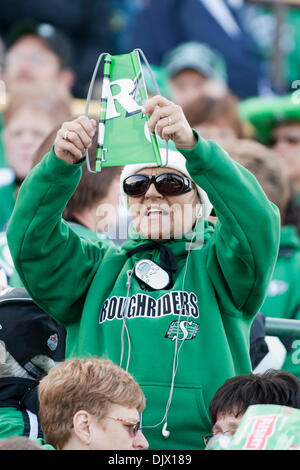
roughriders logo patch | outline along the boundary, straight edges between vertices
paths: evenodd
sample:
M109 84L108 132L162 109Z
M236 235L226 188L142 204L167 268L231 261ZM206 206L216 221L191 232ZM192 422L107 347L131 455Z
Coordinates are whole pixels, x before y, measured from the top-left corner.
M48 346L51 351L55 351L58 345L58 335L55 333L48 338L47 343Z
M130 319L132 318L141 317L156 318L168 315L181 315L195 318L199 318L199 313L196 294L192 292L180 291L172 291L157 299L142 293L136 294L128 298L126 303L126 297L118 297L114 296L108 299L106 299L102 306L99 317L99 323L101 324L106 321L110 321L116 319L123 320L126 309L126 318Z
M187 340L191 340L195 337L197 333L199 328L199 324L195 322L186 320L178 321L179 320L171 322L171 323L165 336L167 338L169 338L173 340L171 341L180 340L182 341Z

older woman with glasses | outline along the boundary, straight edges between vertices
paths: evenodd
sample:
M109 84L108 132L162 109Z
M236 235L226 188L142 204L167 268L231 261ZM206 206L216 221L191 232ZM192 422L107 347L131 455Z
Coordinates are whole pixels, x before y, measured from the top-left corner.
M132 217L129 238L119 250L103 242L91 243L75 234L60 217L80 178L84 151L89 146L97 123L83 116L62 125L51 150L23 183L8 231L8 241L16 267L25 285L37 303L67 328L67 356L104 355L133 374L145 393L147 405L142 417L142 428L151 449L200 449L204 446L202 437L210 432L209 404L215 392L227 378L250 371L249 332L252 320L262 304L276 259L279 239L279 218L277 208L270 202L254 177L244 168L235 162L216 143L202 139L189 125L180 107L161 96L155 96L145 103L144 112L149 114L149 130L166 140L172 139L177 149L169 152L167 165L163 167L141 163L125 166L121 178L121 193ZM207 220L213 206L218 218L216 226Z

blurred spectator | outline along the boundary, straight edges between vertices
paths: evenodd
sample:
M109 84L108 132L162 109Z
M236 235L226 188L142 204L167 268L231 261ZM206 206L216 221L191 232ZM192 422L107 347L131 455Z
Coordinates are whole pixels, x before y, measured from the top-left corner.
M163 57L161 65L165 70L167 78L170 83L170 92L172 100L181 106L192 103L195 98L199 98L204 93L206 89L210 89L210 92L218 95L226 93L226 83L227 77L226 66L222 55L212 49L206 44L195 42L187 42L180 45Z
M112 52L112 36L110 20L111 16L111 4L106 0L64 0L64 3L60 0L28 0L25 2L22 0L16 0L12 3L7 0L0 0L1 17L0 20L0 35L6 40L9 32L13 27L26 20L29 19L38 23L46 23L52 25L64 33L70 40L74 52L72 65L75 71L76 77L76 81L73 88L73 94L77 97L86 97L88 87L91 77L98 55L102 52Z
M271 145L273 149L277 151L285 162L290 177L299 196L299 203L300 201L300 120L298 121L288 121L280 123L273 130L271 138Z
M264 69L264 65L259 53L257 45L245 27L243 17L244 5L240 2L234 2L226 0L166 0L156 1L152 0L142 2L144 8L136 14L134 21L127 30L127 40L123 43L125 51L138 47L142 49L151 64L160 65L164 55L172 50L181 43L192 41L204 42L223 55L226 62L228 73L228 85L231 91L240 98L260 95L270 91L271 86L269 78Z
M11 94L8 103L5 108L3 116L3 121L4 127L2 136L6 159L10 169L0 169L0 198L1 202L0 211L0 230L3 229L11 214L15 201L16 192L31 168L33 156L38 147L51 130L61 121L70 118L71 112L71 101L69 93L64 89L60 89L58 85L42 84L37 87L32 84L23 87ZM5 175L1 183L1 173Z
M72 226L76 233L93 241L101 239L108 239L109 228L113 228L117 226L119 213L118 211L120 195L120 175L123 168L119 166L103 167L99 173L95 174L91 174L87 169L87 165L83 165L81 179L74 193L63 212L63 218ZM44 155L50 151L55 139L57 132L61 127L60 123L47 137L40 146L35 155L32 166L34 166L42 159ZM89 150L89 157L92 168L95 167L97 149L98 133L97 131L92 140L92 145ZM116 235L114 241L121 244L124 240L118 240ZM115 232L117 236L118 231L116 228Z
M294 92L294 93L280 97L269 98L267 99L253 98L245 101L239 104L239 114L244 121L248 122L253 126L255 138L265 144L277 151L284 161L289 175L292 181L298 196L300 202L300 120L299 91Z
M151 65L150 67L155 79L161 95L167 98L170 98L170 89L169 82L167 76L163 67ZM151 75L148 69L144 63L142 63L142 69L146 87L149 98L154 95L158 94L154 83L153 82Z
M65 329L59 325L33 302L24 288L16 288L4 291L0 297L0 403L0 439L16 435L23 435L35 439L42 436L38 413L39 406L38 401L37 386L41 378L49 372L56 362L64 360L65 356Z
M259 404L275 404L300 409L300 383L298 379L290 373L270 370L263 374L238 375L227 380L217 391L211 401L209 411L212 428L212 434L204 437L206 445L211 437L217 434L224 434L232 436L235 432L244 414L249 406Z
M75 358L67 360L52 368L48 375L42 379L39 386L40 418L46 444L51 445L57 450L140 450L148 448L148 443L139 427L139 415L145 407L145 397L140 387L131 375L108 359L92 358L85 359Z
M300 320L300 292L299 288L300 278L300 237L296 226L291 224L291 215L287 221L288 208L291 204L292 192L290 180L284 164L279 155L274 151L257 142L248 140L240 140L235 142L223 142L223 147L233 159L248 169L258 180L270 200L279 208L281 216L281 236L278 257L272 278L267 293L266 299L260 310L266 316L271 317ZM277 365L278 369L282 368L300 378L300 367L299 352L293 348L293 341L289 338L284 337L280 339L285 348L278 344L278 348L285 350L281 360ZM271 340L267 336L266 341L271 346ZM298 227L300 218L298 214ZM274 363L268 366L274 367Z
M77 234L92 241L105 240L109 243L115 243L120 244L127 239L127 231L129 223L125 214L123 217L119 205L120 187L119 180L122 167L103 167L100 173L94 174L90 174L86 165L82 165L82 176L79 184L63 212L63 217ZM5 231L0 234L0 268L2 267L8 284L15 287L24 286L14 268L13 261L10 254ZM31 166L27 172L33 167L38 164L44 155L50 151L55 139L57 132L61 125L60 123L43 141L33 156ZM93 169L95 165L97 146L98 133L96 131L89 154L90 161Z
M31 83L40 85L49 82L64 87L70 91L74 82L74 73L71 67L72 59L72 51L70 42L64 34L48 24L20 23L15 26L9 33L6 39L7 47L3 77L8 91L18 90L19 86L27 83Z
M29 438L24 436L13 436L8 438L0 439L0 451L10 450L42 450L42 447L40 445Z
M244 138L247 134L246 126L240 118L238 112L238 100L235 96L228 92L219 97L208 94L207 89L205 95L201 95L193 100L194 101L182 107L190 125L204 138L214 140L217 142L230 138Z

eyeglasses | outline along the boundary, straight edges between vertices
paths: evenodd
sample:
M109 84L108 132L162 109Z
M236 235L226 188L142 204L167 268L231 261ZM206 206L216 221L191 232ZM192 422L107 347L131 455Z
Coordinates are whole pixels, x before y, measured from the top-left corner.
M58 60L53 52L49 51L50 52L37 52L32 54L28 54L13 52L9 53L7 57L7 64L12 65L17 65L24 62L28 63L33 66L44 66L50 64L56 64Z
M174 173L161 173L163 174L149 176L142 174L136 174L128 177L124 180L123 185L124 192L129 196L134 197L138 197L143 195L147 192L149 188L152 183L154 184L157 191L161 194L165 196L173 196L182 194L191 191L193 187L192 181L188 178Z
M203 436L203 441L205 445L206 446L207 446L209 442L212 438L218 434L228 434L232 435L233 434L232 431L222 431L224 432L210 434L205 436Z
M140 421L134 422L129 421L119 417L115 417L107 416L106 418L110 419L124 423L125 426L128 427L128 432L129 430L130 437L135 437L140 429L141 429L140 425Z
M294 144L295 145L299 143L300 141L300 135L294 135L290 134L292 135L283 135L273 136L270 143L272 147L273 146L275 145L279 142L285 142L292 145Z

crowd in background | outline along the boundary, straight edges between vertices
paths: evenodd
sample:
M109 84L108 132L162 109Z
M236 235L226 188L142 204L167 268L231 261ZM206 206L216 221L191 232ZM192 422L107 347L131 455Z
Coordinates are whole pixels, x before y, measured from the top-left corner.
M56 133L62 123L84 113L86 95L97 58L103 52L122 54L137 48L142 49L151 67L162 95L181 106L189 123L202 137L215 141L223 147L232 158L253 173L268 197L279 208L281 219L280 247L275 269L259 314L262 321L262 331L253 341L252 363L254 372L262 375L269 369L283 370L290 377L300 380L300 335L271 336L264 333L266 318L300 320L300 100L297 93L300 83L300 3L278 11L274 5L268 6L241 0L160 0L124 0L102 1L94 0L38 1L0 0L1 79L0 100L0 286L5 295L7 286L21 289L17 294L24 298L23 285L14 267L6 239L6 231L20 186L31 170L52 147ZM78 234L94 242L104 237L109 243L120 244L124 239L109 237L109 231L129 215L119 205L119 167L108 167L96 176L90 176L84 166L81 182L62 215ZM88 432L86 422L93 419L94 410L88 415L76 415L76 438L69 440L70 430L58 438L49 424L46 414L42 416L48 436L62 448L98 448ZM142 393L135 385L136 400L115 401L114 406L142 411L145 405ZM119 219L102 222L97 208L106 202L118 207ZM148 443L133 425L131 437L135 448L147 448ZM95 120L99 112L101 80L99 75L92 106ZM300 409L299 390L295 401L284 398L276 403ZM9 367L0 377L15 376L31 381L31 376L18 375L15 367ZM149 97L157 93L145 67L145 79ZM97 138L95 134L90 154L91 162L96 158ZM1 438L26 434L21 428L16 432L0 433ZM2 364L13 354L7 346L1 357ZM45 407L49 406L44 387L40 393ZM212 211L210 218L213 224L217 224L216 214ZM44 368L44 361L34 363L34 367ZM217 417L212 420L215 433ZM266 398L255 403L268 403ZM131 416L135 423L137 412ZM40 431L35 437L43 438ZM96 364L85 364L92 368Z

